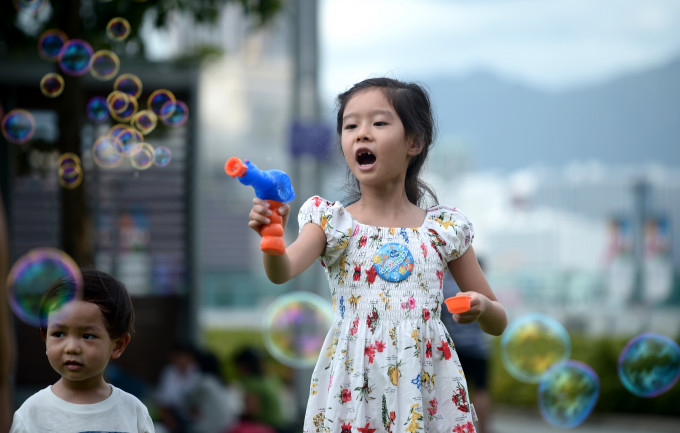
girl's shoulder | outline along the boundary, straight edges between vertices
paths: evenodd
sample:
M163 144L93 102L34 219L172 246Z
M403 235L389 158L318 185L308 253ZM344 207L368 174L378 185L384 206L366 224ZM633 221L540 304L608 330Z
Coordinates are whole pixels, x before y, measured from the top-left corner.
M436 205L427 209L426 213L426 217L423 225L430 228L436 228L440 227L445 230L456 225L467 225L471 226L472 224L463 211L455 207L444 205Z
M343 205L339 201L332 202L319 196L312 196L303 203L298 213L298 219L300 229L305 224L310 222L318 225L327 232L329 228L344 231L353 224L352 218Z

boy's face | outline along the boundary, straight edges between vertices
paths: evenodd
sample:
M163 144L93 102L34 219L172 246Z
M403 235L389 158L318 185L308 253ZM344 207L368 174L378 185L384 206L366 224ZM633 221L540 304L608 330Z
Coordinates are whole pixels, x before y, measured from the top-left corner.
M72 385L82 389L99 386L102 382L104 370L111 358L118 358L123 352L130 338L129 333L117 339L111 339L106 328L104 318L98 306L90 302L78 301L71 301L49 314L47 330L44 336L46 344L46 351L48 359L53 369L61 375L63 380Z

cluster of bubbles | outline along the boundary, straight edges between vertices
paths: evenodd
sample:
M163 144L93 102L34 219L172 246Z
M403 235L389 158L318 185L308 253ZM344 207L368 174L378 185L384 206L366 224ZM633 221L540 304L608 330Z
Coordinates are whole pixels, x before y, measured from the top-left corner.
M527 383L538 384L538 403L541 416L550 424L564 428L573 428L584 422L596 405L600 392L600 381L596 372L587 364L571 359L571 343L568 332L556 319L541 313L529 313L515 319L509 324L500 340L500 354L504 367L517 380ZM644 333L630 340L621 352L618 361L618 374L621 382L628 391L640 397L654 397L666 392L677 382L680 375L680 348L676 342L662 334Z
M69 255L58 249L44 247L34 249L22 256L13 264L8 275L7 284L9 303L16 316L29 325L37 327L41 324L40 306L43 293L57 280L65 278L75 284L74 288L60 298L53 300L48 310L58 312L63 305L82 296L82 276L76 263Z
M292 292L279 297L269 305L265 312L263 322L263 333L265 345L272 356L285 365L296 368L305 368L313 366L317 359L327 333L332 321L332 308L329 302L317 295L307 292Z
M137 170L143 170L153 166L162 167L168 166L172 158L171 150L165 146L153 147L146 138L161 123L169 127L179 127L187 122L189 114L187 104L177 98L169 89L154 90L147 99L145 109L139 102L143 88L142 81L134 74L120 74L120 59L115 52L104 49L95 51L89 43L82 39L71 39L60 29L50 29L43 32L38 39L38 53L44 59L57 64L61 73L47 72L40 81L40 89L43 95L49 98L57 98L63 93L66 84L62 74L78 77L88 73L97 80L104 81L114 80L109 95L92 97L86 104L86 115L93 123L116 122L107 133L98 137L93 144L92 152L94 161L101 168L116 168L126 160ZM23 145L33 137L36 125L33 115L25 109L16 108L1 116L0 131L9 142ZM82 169L77 156L70 154L60 156L58 169L60 184L66 188L76 188L82 181ZM121 16L110 20L105 29L107 37L113 41L124 41L132 33L129 21ZM46 4L47 0L14 0L15 6L19 12L36 13Z

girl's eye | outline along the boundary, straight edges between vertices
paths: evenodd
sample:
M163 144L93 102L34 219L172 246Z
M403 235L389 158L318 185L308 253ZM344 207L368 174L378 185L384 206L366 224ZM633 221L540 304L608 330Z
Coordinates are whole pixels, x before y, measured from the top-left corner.
M95 336L91 334L83 334L83 339L87 340L91 340L95 338Z
M354 124L348 124L346 125L345 125L344 129L352 129L356 128L356 125Z
M378 121L374 123L374 126L383 126L387 125L387 122L382 121Z

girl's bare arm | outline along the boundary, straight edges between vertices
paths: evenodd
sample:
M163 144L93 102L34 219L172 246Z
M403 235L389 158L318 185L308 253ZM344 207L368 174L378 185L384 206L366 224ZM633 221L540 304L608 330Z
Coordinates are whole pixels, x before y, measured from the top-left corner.
M320 226L309 222L301 230L296 240L287 247L285 253L279 256L267 254L263 254L263 262L266 274L271 281L277 284L282 284L296 277L308 268L323 253L326 243L326 236ZM253 207L250 213L249 226L260 235L262 225L269 223L270 210L266 201L255 198ZM285 204L279 208L279 213L282 217L284 229L288 220L290 209L289 205Z
M471 297L470 309L466 313L454 314L454 319L459 323L470 323L477 320L482 330L489 334L496 336L501 335L507 325L507 316L504 308L493 292L478 262L471 245L462 256L448 263L448 267L461 291Z

